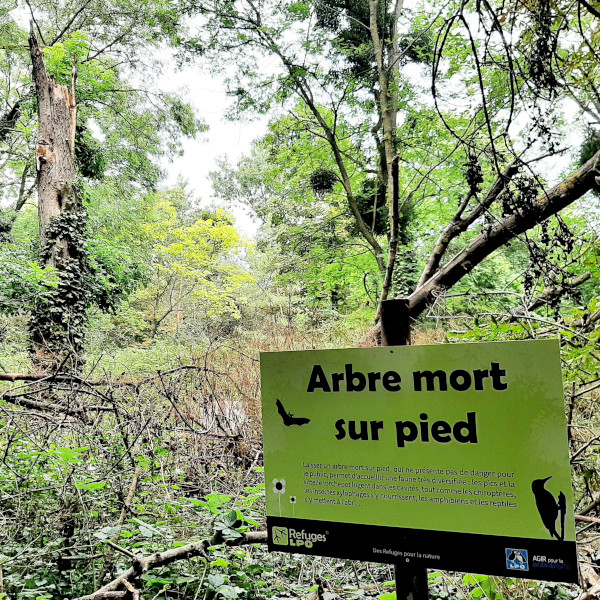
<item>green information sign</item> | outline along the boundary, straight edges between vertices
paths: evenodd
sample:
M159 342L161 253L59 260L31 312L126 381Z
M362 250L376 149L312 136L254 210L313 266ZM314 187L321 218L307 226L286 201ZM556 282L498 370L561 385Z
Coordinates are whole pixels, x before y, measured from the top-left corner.
M267 353L261 355L267 517L270 550L381 562L402 563L431 568L577 583L575 528L558 341L536 341Z

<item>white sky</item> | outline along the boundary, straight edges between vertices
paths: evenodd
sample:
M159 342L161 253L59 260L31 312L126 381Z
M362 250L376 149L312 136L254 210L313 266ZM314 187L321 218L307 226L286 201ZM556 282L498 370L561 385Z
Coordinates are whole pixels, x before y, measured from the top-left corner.
M231 163L235 164L242 154L249 154L252 141L266 133L267 119L252 121L247 120L232 122L225 119L225 113L230 102L220 81L202 72L197 67L189 66L178 72L169 74L168 81L161 82L161 88L170 90L187 89L187 100L196 108L198 116L204 120L209 127L208 132L199 135L197 140L183 140L184 155L163 165L168 172L168 176L163 185L170 186L174 185L179 177L187 181L195 196L202 200L201 204L205 205L217 202L213 196L209 172L216 169L216 159L220 156L227 155ZM240 209L234 209L237 226L247 234L252 235L259 225Z

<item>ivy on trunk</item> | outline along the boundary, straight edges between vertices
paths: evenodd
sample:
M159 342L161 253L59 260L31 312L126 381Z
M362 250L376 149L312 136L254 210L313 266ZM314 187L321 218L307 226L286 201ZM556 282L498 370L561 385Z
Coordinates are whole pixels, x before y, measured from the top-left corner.
M56 286L35 302L30 322L30 350L36 369L49 372L58 368L75 370L80 366L85 331L88 294L85 283L88 270L85 235L86 215L76 183L77 175L74 153L76 117L75 84L77 71L74 65L71 89L57 83L48 76L42 51L32 25L29 42L38 107L39 133L36 155L39 223L40 227L40 263L42 267L53 267L56 272Z

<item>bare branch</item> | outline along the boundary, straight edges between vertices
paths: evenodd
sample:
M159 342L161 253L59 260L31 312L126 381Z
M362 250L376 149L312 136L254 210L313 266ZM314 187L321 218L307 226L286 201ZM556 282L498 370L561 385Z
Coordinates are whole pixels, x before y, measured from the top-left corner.
M19 192L17 200L15 207L15 212L19 212L22 208L31 194L34 188L34 186L31 187L25 192L26 179L31 165L27 163L24 168L22 173L20 185Z
M561 296L570 290L572 290L581 285L592 277L590 271L566 281L548 286L541 293L527 308L528 311L532 311L548 303L552 300Z
M49 45L52 46L61 39L63 35L67 32L73 23L80 13L84 11L91 2L93 0L87 0L80 8L80 9L75 12L72 17L67 23L61 31L61 32L56 35Z
M578 0L580 4L584 6L589 12L595 16L595 17L600 18L600 12L585 0Z

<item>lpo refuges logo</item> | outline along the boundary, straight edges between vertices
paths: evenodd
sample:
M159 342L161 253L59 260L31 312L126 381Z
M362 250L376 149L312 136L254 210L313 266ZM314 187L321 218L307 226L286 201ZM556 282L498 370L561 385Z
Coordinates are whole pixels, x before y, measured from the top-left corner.
M272 529L272 540L274 545L298 547L312 548L315 542L326 542L328 537L324 534L308 533L304 530L299 531L292 528L273 526Z
M506 557L506 561L507 569L512 570L525 571L529 571L528 556L528 551L523 549L514 549L505 549Z

